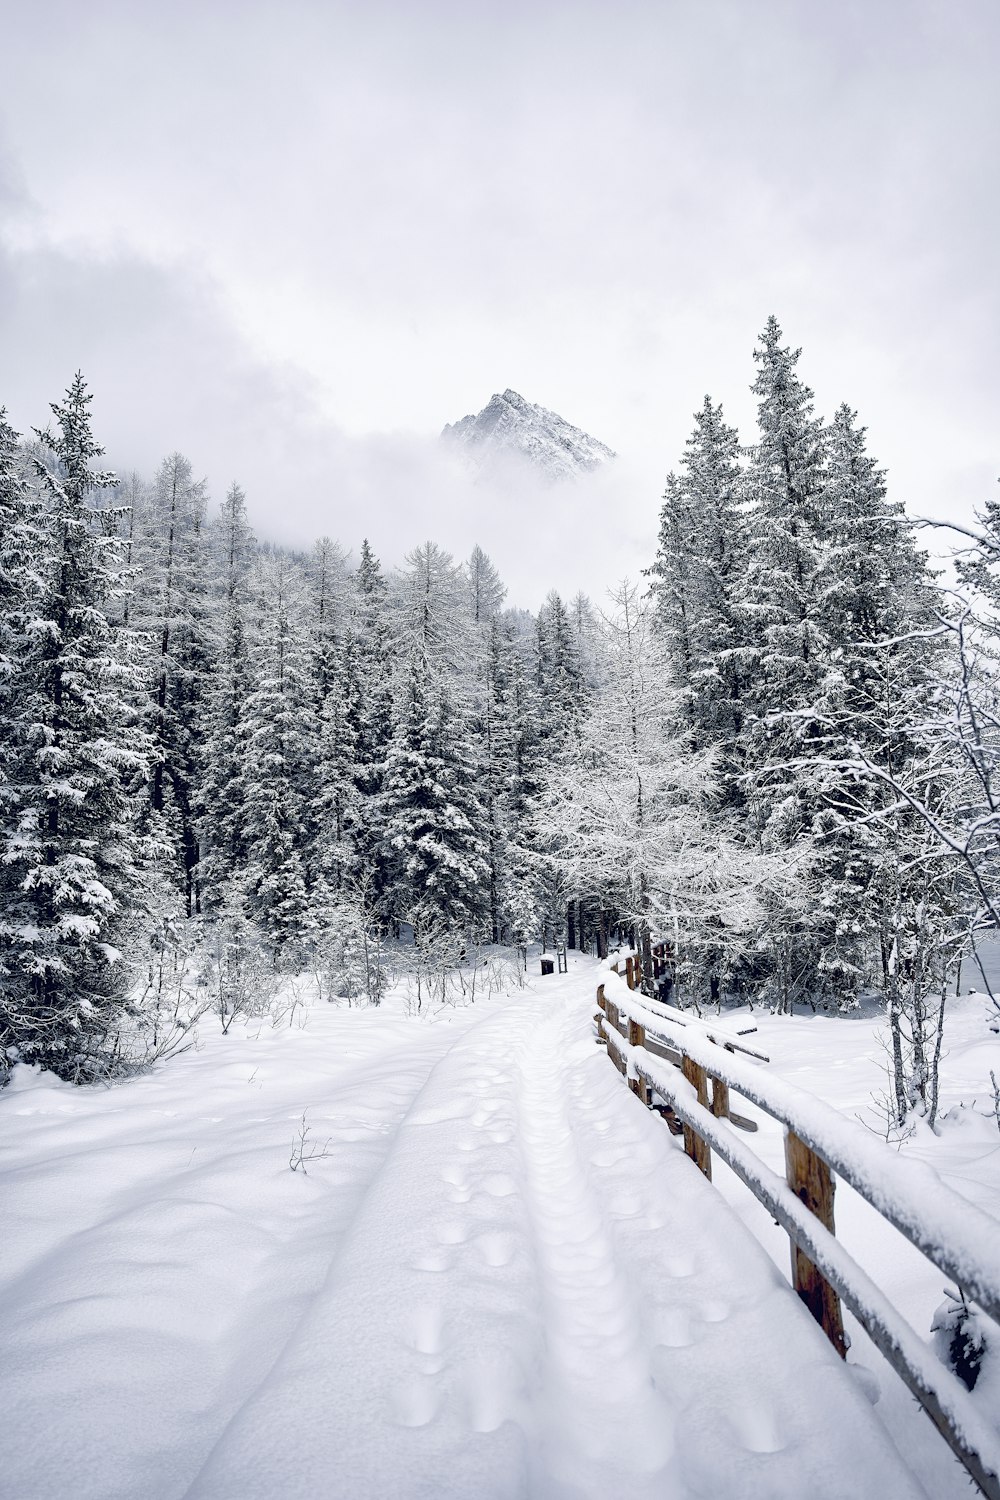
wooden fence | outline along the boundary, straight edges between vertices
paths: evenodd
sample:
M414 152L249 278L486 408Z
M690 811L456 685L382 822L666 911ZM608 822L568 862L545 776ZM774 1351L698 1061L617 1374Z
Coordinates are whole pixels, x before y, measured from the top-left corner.
M908 1160L812 1095L768 1074L759 1062L767 1060L724 1032L637 994L642 977L638 956L627 957L622 975L617 961L597 990L599 1035L633 1092L649 1107L658 1107L684 1136L684 1150L710 1180L714 1150L790 1236L792 1285L842 1358L848 1345L840 1312L843 1301L911 1391L985 1496L1000 1500L1000 1434L988 1424L963 1384L939 1360L835 1237L834 1205L835 1175L845 1180L993 1320L1000 1323L1000 1226L984 1212L948 1188L925 1165ZM777 1175L734 1133L730 1104L731 1093L738 1094L781 1123L785 1131L785 1179ZM994 1345L1000 1351L1000 1327Z

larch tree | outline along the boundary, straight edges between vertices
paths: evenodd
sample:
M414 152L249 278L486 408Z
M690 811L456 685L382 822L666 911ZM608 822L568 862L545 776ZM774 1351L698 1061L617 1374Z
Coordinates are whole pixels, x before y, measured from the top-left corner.
M130 529L128 548L142 568L143 586L131 616L147 638L147 669L150 695L149 726L154 749L149 795L153 820L174 849L179 884L188 916L200 911L201 805L204 742L202 737L203 701L214 662L215 645L209 596L209 543L206 525L206 482L194 479L191 462L177 451L162 461L138 527Z
M669 938L688 978L717 990L724 961L720 936L728 931L730 949L743 942L755 905L754 888L760 871L711 823L715 793L712 752L693 751L686 736L679 697L666 672L651 603L628 581L612 594L615 610L603 620L604 686L582 716L579 742L568 747L546 774L538 807L539 839L564 874L569 890L587 895L599 908L613 913L630 927L651 973L650 944L657 937Z
M495 566L482 548L476 544L465 567L468 584L470 614L475 625L485 627L500 614L507 591Z

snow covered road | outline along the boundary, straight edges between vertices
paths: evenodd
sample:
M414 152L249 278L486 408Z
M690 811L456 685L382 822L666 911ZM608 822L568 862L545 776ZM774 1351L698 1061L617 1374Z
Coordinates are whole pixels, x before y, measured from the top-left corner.
M0 1494L13 1500L452 1500L685 1498L907 1500L925 1493L904 1469L867 1400L734 1212L630 1094L591 1037L591 973L587 964L520 996L425 1021L315 1006L305 1027L217 1037L151 1075L108 1091L85 1092L24 1076L0 1101L6 1157L0 1310L7 1334L0 1388L6 1435ZM324 1156L292 1174L287 1156L303 1108Z

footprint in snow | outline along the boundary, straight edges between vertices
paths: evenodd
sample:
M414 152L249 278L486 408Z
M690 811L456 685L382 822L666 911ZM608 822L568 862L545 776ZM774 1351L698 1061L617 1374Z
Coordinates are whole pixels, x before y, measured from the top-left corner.
M617 1146L612 1146L592 1153L591 1158L592 1165L598 1168L614 1167L629 1159L630 1153Z
M654 1336L657 1344L668 1351L689 1346L693 1343L692 1324L690 1315L684 1308L668 1307L658 1310L654 1325ZM658 1374L658 1367L669 1357L658 1350L654 1356L654 1364Z
M472 1117L471 1123L474 1127L479 1128L498 1123L497 1116L504 1106L503 1101L483 1101Z
M437 1274L449 1271L452 1265L452 1258L442 1249L429 1251L415 1257L411 1263L413 1270Z
M516 1240L512 1234L496 1231L479 1234L475 1241L475 1246L489 1267L496 1268L506 1266L513 1259L516 1249Z
M441 1396L429 1378L416 1377L401 1384L391 1393L390 1402L393 1420L400 1426L415 1428L427 1425L437 1415L441 1402Z
M424 1303L416 1307L411 1314L410 1344L418 1353L430 1355L439 1353L443 1346L443 1310L438 1303Z

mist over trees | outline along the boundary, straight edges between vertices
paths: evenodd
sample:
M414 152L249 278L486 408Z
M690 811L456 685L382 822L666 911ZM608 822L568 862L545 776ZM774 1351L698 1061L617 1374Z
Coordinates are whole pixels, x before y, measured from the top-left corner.
M825 422L773 317L754 350L758 427L747 446L708 396L663 495L656 550L644 579L617 584L606 602L549 594L536 616L507 605L503 579L478 546L464 563L428 539L388 573L365 541L356 558L328 537L302 556L257 541L238 483L216 504L182 453L170 453L152 478L101 472L84 382L77 375L47 429L22 442L0 415L0 1074L22 1059L79 1081L108 1075L132 1057L125 1039L142 1033L149 974L172 944L186 944L237 988L249 964L287 972L364 953L362 991L379 1000L377 947L402 935L416 957L436 946L570 942L604 954L612 941L670 943L670 999L700 1006L736 998L788 1010L798 1003L847 1012L876 992L892 1019L894 1109L935 1111L933 1055L946 985L977 933L998 924L996 617L999 508L989 504L960 561L961 597L941 586L846 404Z

